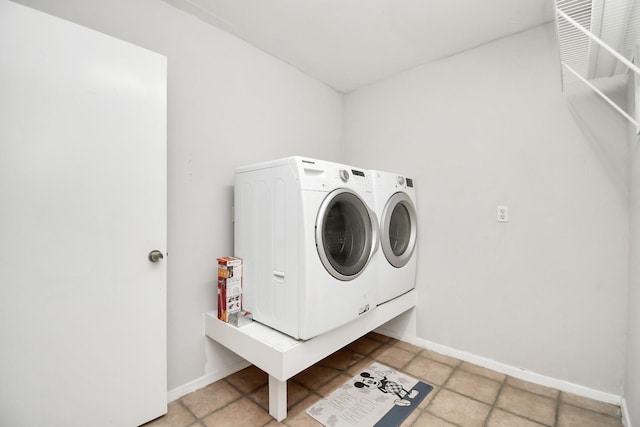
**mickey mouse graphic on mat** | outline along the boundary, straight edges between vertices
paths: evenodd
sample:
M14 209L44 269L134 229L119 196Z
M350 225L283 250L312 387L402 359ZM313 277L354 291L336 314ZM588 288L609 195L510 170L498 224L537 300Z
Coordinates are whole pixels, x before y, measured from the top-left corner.
M366 388L376 387L385 394L390 393L394 394L399 397L393 402L399 406L410 406L411 402L406 398L413 399L418 394L418 390L413 390L410 394L401 384L388 380L386 376L391 371L383 372L379 371L375 373L379 376L374 376L367 372L361 372L360 375L363 379L354 383L355 388L359 388L368 387Z

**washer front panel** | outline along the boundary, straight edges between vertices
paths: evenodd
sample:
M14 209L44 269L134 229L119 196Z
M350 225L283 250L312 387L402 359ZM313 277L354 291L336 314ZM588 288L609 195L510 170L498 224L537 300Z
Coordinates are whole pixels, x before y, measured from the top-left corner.
M390 264L397 268L401 268L408 263L415 248L417 231L417 220L415 207L409 196L403 192L397 192L390 197L386 204L381 217L381 234L380 236L383 253Z
M374 222L371 217L371 212L362 199L350 189L340 188L329 193L322 203L318 212L315 231L317 251L321 261L326 270L334 277L343 281L353 280L363 272L369 261L373 248L375 234L373 230Z

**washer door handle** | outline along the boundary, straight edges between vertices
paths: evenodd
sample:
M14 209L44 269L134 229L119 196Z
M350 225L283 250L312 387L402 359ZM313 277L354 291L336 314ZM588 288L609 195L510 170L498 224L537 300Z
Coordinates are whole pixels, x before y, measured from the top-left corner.
M372 222L372 246L370 254L370 259L376 253L379 248L380 244L380 226L379 221L375 212L368 207L369 214Z

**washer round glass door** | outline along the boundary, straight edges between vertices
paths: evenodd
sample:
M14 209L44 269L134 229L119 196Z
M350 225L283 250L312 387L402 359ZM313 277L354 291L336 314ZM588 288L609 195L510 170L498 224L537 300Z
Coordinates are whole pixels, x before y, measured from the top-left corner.
M362 199L354 192L348 189L340 188L329 193L322 203L317 216L315 233L317 250L322 264L333 277L345 281L353 280L363 272L369 261L375 242L374 222L371 218L373 214Z
M381 223L381 245L385 256L389 263L399 269L408 263L414 250L416 242L417 222L415 206L407 194L403 192L397 192L390 197L386 204L382 214Z

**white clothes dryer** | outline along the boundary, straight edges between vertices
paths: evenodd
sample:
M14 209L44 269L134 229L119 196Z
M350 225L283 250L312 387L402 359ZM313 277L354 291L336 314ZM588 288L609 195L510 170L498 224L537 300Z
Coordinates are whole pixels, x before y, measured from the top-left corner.
M375 262L378 272L377 304L380 305L409 291L415 287L417 259L416 260L417 232L416 193L413 179L405 177L399 174L375 170L370 172L373 180L375 207L379 222L380 229L379 234L382 251L378 251Z
M236 169L235 174L235 256L243 259L243 308L253 313L255 320L298 339L308 339L344 324L372 310L376 305L376 271L369 264L378 246L378 224L373 208L373 189L369 171L335 163L298 157L291 157Z

